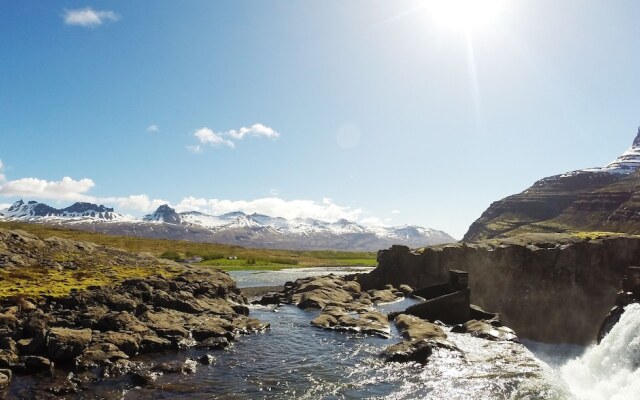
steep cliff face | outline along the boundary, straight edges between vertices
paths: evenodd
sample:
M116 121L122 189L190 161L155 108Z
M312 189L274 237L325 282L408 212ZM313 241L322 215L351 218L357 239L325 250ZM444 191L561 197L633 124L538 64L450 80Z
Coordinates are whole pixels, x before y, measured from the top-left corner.
M521 337L548 342L568 342L585 344L594 340L601 322L613 303L619 283L627 266L640 264L640 237L616 235L587 239L555 234L532 234L501 240L486 241L470 244L463 243L430 247L419 253L410 252L407 247L397 246L379 252L379 266L369 274L358 279L365 289L380 288L389 283L395 286L405 283L418 288L446 280L449 269L459 269L470 272L471 301L487 309L499 311L506 325L512 327Z
M580 170L539 180L531 187L523 192L495 202L473 223L464 237L462 241L470 242L484 239L510 236L522 233L535 232L600 231L631 233L640 233L640 172L637 168L640 164L640 130L633 145L617 159L605 167Z

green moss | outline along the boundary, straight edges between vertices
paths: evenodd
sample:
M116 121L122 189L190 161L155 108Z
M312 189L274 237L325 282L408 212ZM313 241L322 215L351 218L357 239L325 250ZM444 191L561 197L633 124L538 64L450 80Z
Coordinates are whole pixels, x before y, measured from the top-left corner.
M27 297L40 297L44 296L63 297L76 290L84 290L92 286L104 286L113 285L131 278L142 278L157 274L172 278L181 272L182 268L163 266L144 267L134 266L108 266L96 265L96 266L80 270L37 267L23 267L18 271L0 270L0 298L5 298L22 296Z

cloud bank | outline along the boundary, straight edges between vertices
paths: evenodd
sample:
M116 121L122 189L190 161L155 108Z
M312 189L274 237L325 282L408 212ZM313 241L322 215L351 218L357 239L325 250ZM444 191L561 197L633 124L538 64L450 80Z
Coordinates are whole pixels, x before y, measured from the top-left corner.
M83 9L65 10L63 17L65 25L77 26L91 28L100 26L109 21L113 22L119 20L121 17L112 11L106 10L95 10L89 7Z
M219 147L224 147L235 148L236 142L242 140L246 137L259 138L264 138L274 140L280 137L280 134L272 128L257 122L249 127L242 127L236 130L231 130L224 132L216 132L206 126L195 131L193 135L197 140L198 144L185 146L188 150L194 153L199 153L204 150L204 146Z
M49 181L36 178L24 178L16 180L2 182L0 186L0 195L8 197L23 197L43 199L79 201L90 201L94 198L85 194L96 184L90 179L75 180L69 177L65 177L59 181Z
M29 177L15 180L9 180L2 174L4 165L0 159L0 197L19 198L26 200L36 199L42 201L80 201L115 206L119 212L136 213L150 213L156 210L160 205L167 204L172 205L178 211L196 211L218 215L234 211L240 211L250 214L255 213L290 219L301 218L311 218L330 222L345 219L372 225L378 225L388 221L369 216L363 209L339 205L329 198L323 198L319 201L302 199L285 200L274 194L268 197L251 200L232 200L212 198L199 198L191 196L185 197L174 205L163 199L154 199L145 194L122 196L101 197L92 195L88 192L96 186L92 179L86 178L77 180L70 177L65 177L58 181L50 181L42 179Z
M275 217L283 217L288 219L299 218L310 218L328 221L335 221L339 219L358 220L363 213L363 209L340 206L329 199L325 199L321 202L310 200L286 200L276 197L270 197L252 200L231 200L184 197L175 207L177 211L198 211L217 215L235 211L241 211L250 214L254 213L263 214Z

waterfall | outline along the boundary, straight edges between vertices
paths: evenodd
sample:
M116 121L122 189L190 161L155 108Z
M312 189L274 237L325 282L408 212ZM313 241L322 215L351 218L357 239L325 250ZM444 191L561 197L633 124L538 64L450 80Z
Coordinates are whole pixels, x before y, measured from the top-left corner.
M590 348L581 356L566 363L561 369L562 376L574 396L581 400L636 400L640 398L640 304L632 304L627 306L619 321L599 344Z

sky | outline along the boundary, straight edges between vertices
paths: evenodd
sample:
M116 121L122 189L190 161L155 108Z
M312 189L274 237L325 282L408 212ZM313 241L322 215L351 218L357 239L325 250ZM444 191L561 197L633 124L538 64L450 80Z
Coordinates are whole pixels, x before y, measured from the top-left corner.
M62 1L1 0L0 5L0 203L6 206L19 199L42 201L55 206L67 206L76 201L89 201L116 207L123 214L142 216L165 202L178 209L220 213L237 210L287 217L309 217L327 220L345 218L366 224L419 225L444 230L458 239L492 202L523 190L540 178L577 169L608 164L632 144L640 121L640 1L531 0L451 0L447 9L440 0L212 1Z

